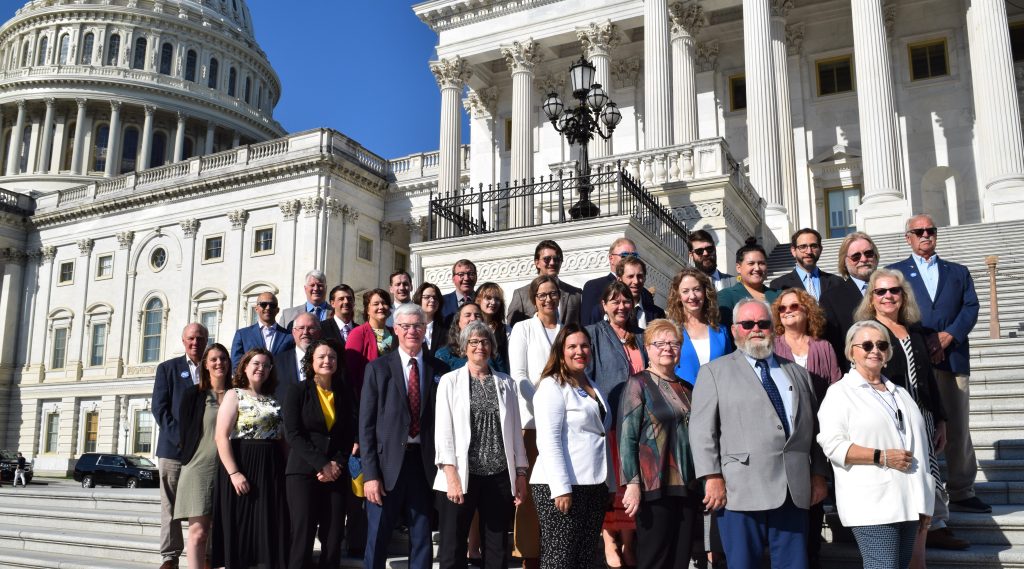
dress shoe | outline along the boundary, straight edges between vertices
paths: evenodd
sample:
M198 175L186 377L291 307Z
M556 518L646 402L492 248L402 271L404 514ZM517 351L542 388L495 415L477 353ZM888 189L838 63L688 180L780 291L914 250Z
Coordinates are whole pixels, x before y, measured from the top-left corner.
M159 569L177 569L179 565L178 559L171 559L169 560L165 560L161 565Z
M949 511L972 513L992 513L992 507L980 500L978 497L974 496L963 500L953 501L949 502Z
M951 550L963 550L970 547L970 542L966 540L956 537L948 527L928 531L926 546L932 548Z

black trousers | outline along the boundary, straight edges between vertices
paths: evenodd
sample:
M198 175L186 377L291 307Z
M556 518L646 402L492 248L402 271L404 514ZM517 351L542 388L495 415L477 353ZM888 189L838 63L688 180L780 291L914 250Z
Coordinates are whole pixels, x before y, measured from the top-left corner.
M694 540L703 529L702 507L699 500L692 496L683 497L667 496L656 500L642 501L636 519L637 543L636 552L638 569L685 569L689 567L691 551Z
M318 567L322 569L335 569L339 566L341 558L341 543L345 535L345 523L346 498L345 485L350 484L348 476L342 476L340 480L327 483L318 481L315 475L299 475L294 474L286 476L286 490L291 523L291 546L288 564L288 569L310 569L314 538L319 534L321 545L321 552Z
M350 557L363 558L367 535L367 520L365 508L365 498L358 497L353 492L351 486L351 478L346 474L342 483L344 487L346 508L346 528L345 532L347 547L347 552Z
M477 476L470 473L463 504L453 504L444 492L436 492L437 508L439 512L439 525L440 539L437 559L440 569L465 569L467 565L467 538L474 514L479 512L482 560L484 569L506 569L509 541L508 527L514 513L513 497L508 471L489 476Z

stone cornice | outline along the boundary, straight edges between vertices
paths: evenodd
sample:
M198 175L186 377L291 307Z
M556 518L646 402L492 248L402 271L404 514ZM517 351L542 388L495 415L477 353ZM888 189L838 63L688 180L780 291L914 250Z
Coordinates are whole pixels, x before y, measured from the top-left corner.
M420 20L437 32L471 24L554 3L561 0L435 0L415 5L413 9Z

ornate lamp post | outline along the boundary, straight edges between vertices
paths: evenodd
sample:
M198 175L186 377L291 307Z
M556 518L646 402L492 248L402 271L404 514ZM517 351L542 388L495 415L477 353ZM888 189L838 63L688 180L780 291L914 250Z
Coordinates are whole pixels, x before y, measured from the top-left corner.
M570 144L580 144L580 156L577 166L580 199L568 210L572 219L588 218L598 216L600 208L589 199L591 191L588 145L596 134L607 141L621 119L621 114L616 104L611 101L607 93L599 83L594 83L596 69L584 56L570 67L570 75L574 98L578 101L578 105L572 108L566 108L556 93L550 93L543 105L544 111L557 132L565 135Z

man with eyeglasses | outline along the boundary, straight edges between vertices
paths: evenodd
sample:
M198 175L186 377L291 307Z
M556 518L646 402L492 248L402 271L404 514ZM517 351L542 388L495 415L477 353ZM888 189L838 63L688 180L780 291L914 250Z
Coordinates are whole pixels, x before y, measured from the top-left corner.
M618 279L616 272L616 267L620 261L626 258L639 258L635 244L630 238L622 237L615 240L609 248L608 258L610 274L587 281L583 288L581 304L581 325L586 326L600 321L604 317L601 308L601 299L604 291L608 284ZM642 302L647 306L654 306L653 296L645 289L641 287Z
M971 274L965 266L941 258L936 254L937 230L934 220L926 214L912 216L906 223L906 240L912 251L911 257L888 267L901 271L913 289L921 315L921 325L938 333L931 345L934 374L947 419L947 442L945 452L948 467L947 488L950 500L949 509L956 512L989 513L992 508L975 495L977 461L969 430L969 390L970 356L968 336L978 320L979 302Z
M355 297L353 289L348 284L341 284L336 286L330 291L329 300L334 315L321 323L321 337L338 341L340 346L343 350L349 334L356 326L354 322L355 306Z
M773 280L770 284L770 289L783 290L790 288L802 288L820 302L822 296L826 291L835 286L840 286L844 283L841 278L830 273L820 270L817 264L822 252L821 237L819 232L811 228L803 228L792 234L790 252L796 262L794 270Z
M230 355L233 369L237 366L245 353L254 348L265 348L274 355L294 347L292 336L286 328L278 324L275 319L279 311L278 299L272 292L264 292L258 296L254 308L257 318L257 322L250 326L238 329L233 338Z
M820 303L826 317L826 326L825 337L833 347L841 370L844 374L850 370L850 364L845 355L845 335L854 322L854 313L867 292L868 281L879 263L878 249L869 235L862 232L855 232L846 236L839 249L838 271L845 280L823 292Z
M761 556L766 546L771 550L771 566L807 569L808 508L826 498L830 466L816 441L818 404L807 371L799 364L773 356L774 334L770 309L766 303L747 297L735 305L732 330L737 350L701 367L694 387L689 431L695 474L705 480L705 508L719 511L718 526L729 566L740 569L761 567Z
M733 286L735 282L735 276L720 271L717 266L717 248L713 237L707 231L698 229L690 233L689 240L690 257L695 267L707 274L712 281L717 291Z
M646 329L647 323L665 317L665 311L654 303L653 297L645 287L647 266L639 257L625 257L616 265L615 272L616 278L628 287L633 297L635 319L640 329ZM595 310L599 311L598 320L604 317L601 306L596 306Z
M312 313L300 313L292 323L291 332L293 340L292 349L282 351L274 356L275 371L278 381L278 385L275 396L280 402L293 385L297 385L305 379L301 369L301 361L310 345L321 338L321 324ZM344 366L338 366L340 370Z
M561 293L558 310L558 322L562 325L570 323L579 323L580 317L580 305L582 294L582 290L557 278L563 261L563 253L561 248L554 240L543 240L535 248L534 262L538 275L548 275L554 277L558 280L558 286ZM509 325L513 326L517 323L532 317L536 312L536 307L533 302L529 302L529 283L515 290L507 311Z
M326 275L321 271L315 269L308 272L305 277L304 289L306 300L304 304L285 309L281 314L281 324L289 329L292 323L300 313L311 313L319 321L326 320L330 313L330 306L326 300Z
M454 265L452 271L452 280L455 290L443 296L442 316L446 324L450 324L452 316L466 303L474 300L475 287L478 276L477 269L474 263L467 259L460 259Z

